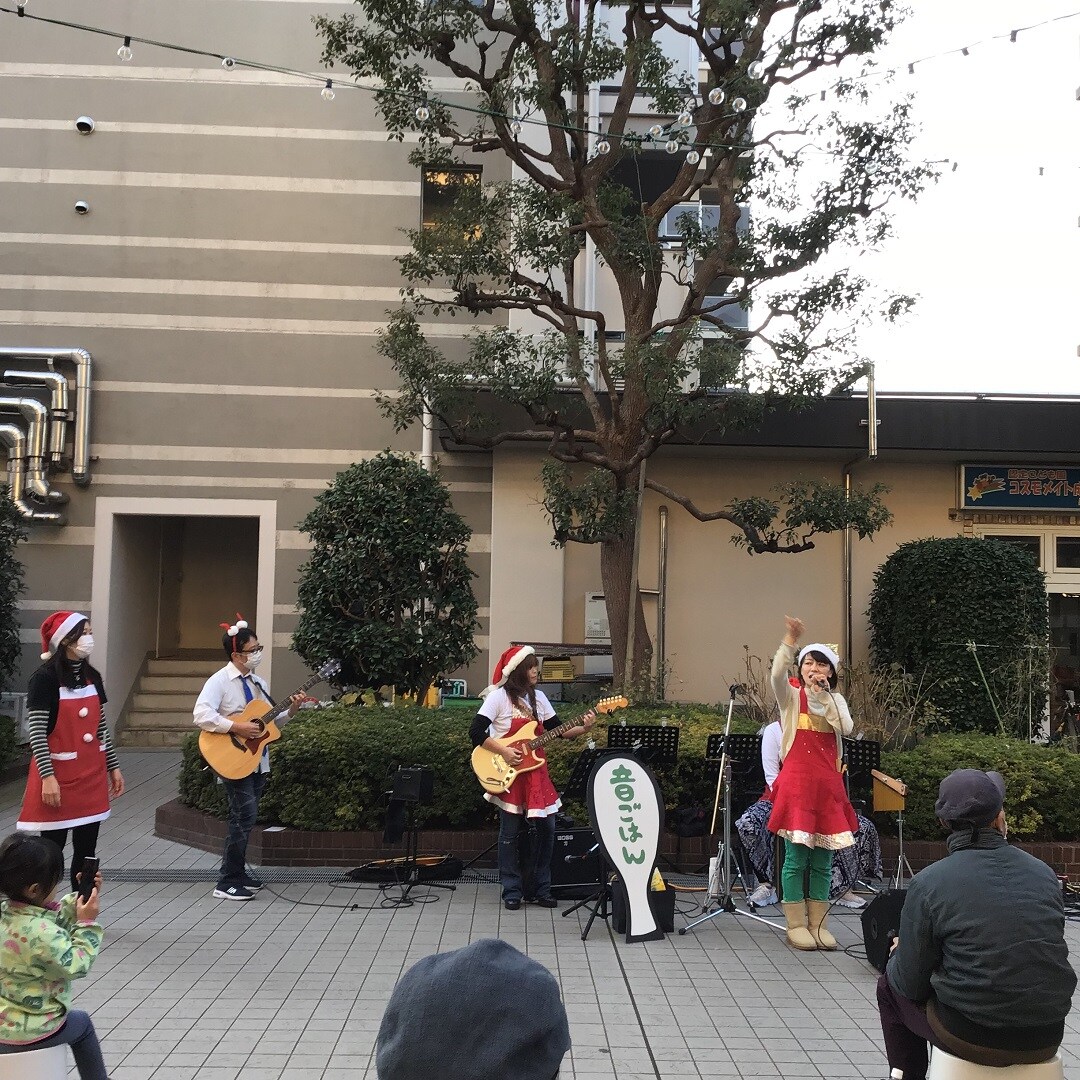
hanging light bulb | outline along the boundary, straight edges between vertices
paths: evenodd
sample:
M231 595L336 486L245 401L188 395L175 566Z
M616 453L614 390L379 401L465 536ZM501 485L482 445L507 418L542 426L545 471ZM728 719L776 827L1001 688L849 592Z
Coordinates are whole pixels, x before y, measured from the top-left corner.
M610 152L611 147L609 141L606 139L599 139L595 146L595 150L598 155L604 155Z
M733 111L738 112L745 111L747 107L747 102L745 98L739 97L733 100L731 104Z
M232 57L227 56L222 59L221 65L224 69L229 70L233 69L236 65L236 60Z
M687 127L693 122L693 117L691 112L687 110L683 110L677 117L677 122L680 126Z
M722 104L726 98L725 91L719 87L714 87L709 92L708 99L711 104L716 105Z
M665 151L669 154L674 154L678 152L680 147L679 141L675 139L669 139L665 144Z
M690 150L685 157L688 164L695 165L700 161L700 153L696 150Z
M760 79L763 77L765 69L764 64L760 61L755 61L748 65L747 74L751 79Z
M654 138L659 138L663 133L663 127L659 124L653 124L648 130L650 136Z
M123 44L118 48L117 53L118 58L123 62L130 62L133 56L133 52L130 46L131 40L130 36L125 36Z
M25 16L25 7L29 0L20 0L17 4L17 14L20 18Z
M521 134L523 126L520 120L514 117L509 126L511 133L516 136Z
M321 92L321 97L328 102L333 101L335 97L335 93L333 89L333 83L331 79L327 79L324 87Z
M430 110L424 105L419 105L415 110L415 116L418 121L425 122L430 118Z

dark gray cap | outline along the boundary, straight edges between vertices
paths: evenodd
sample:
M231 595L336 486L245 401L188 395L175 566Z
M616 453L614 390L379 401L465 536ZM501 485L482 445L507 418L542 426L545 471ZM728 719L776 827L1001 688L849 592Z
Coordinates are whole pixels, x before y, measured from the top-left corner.
M961 769L953 772L941 781L935 808L936 817L950 824L976 826L987 825L995 819L1003 807L1005 795L1005 781L998 772L985 772L974 769Z
M482 939L458 950L424 957L399 980L384 1013L377 1038L376 1065L378 1080L553 1080L570 1045L568 1021L557 981L549 970L502 940Z

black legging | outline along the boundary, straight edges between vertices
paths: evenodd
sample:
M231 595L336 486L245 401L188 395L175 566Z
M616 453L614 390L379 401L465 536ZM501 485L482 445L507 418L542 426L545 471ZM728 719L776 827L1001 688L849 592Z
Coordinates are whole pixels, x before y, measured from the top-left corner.
M71 827L73 847L70 878L72 891L76 891L78 887L77 874L81 871L84 858L95 856L100 825L99 821ZM54 830L42 831L41 836L55 843L63 853L67 840L68 828Z

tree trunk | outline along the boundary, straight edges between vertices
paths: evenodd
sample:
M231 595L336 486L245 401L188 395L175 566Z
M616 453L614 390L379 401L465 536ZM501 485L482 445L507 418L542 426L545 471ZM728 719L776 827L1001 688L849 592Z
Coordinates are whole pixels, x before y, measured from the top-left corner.
M601 569L611 641L613 668L613 685L618 688L634 690L650 686L652 644L646 627L639 591L633 606L636 619L633 671L625 672L630 607L630 588L633 552L633 535L620 539L604 541L601 545Z

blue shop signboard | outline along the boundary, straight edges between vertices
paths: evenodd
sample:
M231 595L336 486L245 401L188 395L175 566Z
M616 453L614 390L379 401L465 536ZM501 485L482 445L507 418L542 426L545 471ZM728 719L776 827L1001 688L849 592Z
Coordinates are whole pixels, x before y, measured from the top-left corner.
M1080 467L997 465L961 465L960 470L960 508L981 510L1022 509L1075 511L1080 505Z

